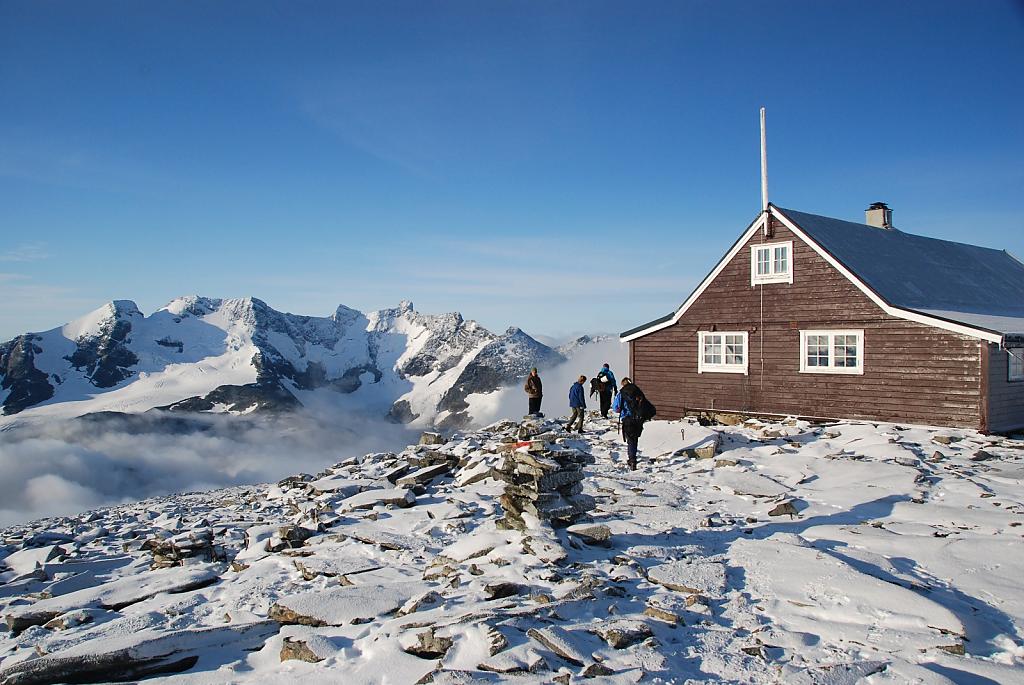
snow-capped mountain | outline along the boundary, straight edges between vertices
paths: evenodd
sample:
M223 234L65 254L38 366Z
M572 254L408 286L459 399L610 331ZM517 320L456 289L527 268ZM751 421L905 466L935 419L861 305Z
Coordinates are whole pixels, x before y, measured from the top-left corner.
M523 378L531 366L546 368L566 360L562 354L514 327L499 336L457 313L431 315L416 313L411 302L367 314L341 305L331 317L303 316L278 312L257 298L219 299L191 296L177 299L147 317L130 301L114 301L75 321L42 333L27 333L0 345L0 404L4 415L74 416L103 411L135 413L157 408L175 411L248 413L259 410L281 411L324 404L385 415L398 422L455 427L468 421L467 395L490 392Z

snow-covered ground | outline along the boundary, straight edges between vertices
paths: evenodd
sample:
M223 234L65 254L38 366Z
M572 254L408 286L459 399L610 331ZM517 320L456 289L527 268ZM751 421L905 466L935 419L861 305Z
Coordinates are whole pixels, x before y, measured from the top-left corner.
M503 483L491 477L520 428L510 422L455 436L448 443L349 460L309 479L164 498L0 530L0 612L13 629L0 638L0 683L95 682L119 676L177 683L468 683L472 682L567 683L591 675L590 682L883 683L1024 683L1024 552L1024 443L955 430L848 423L820 426L797 422L709 428L683 422L653 422L643 434L640 470L626 471L624 450L611 422L591 418L583 436L565 434L556 422L537 427L551 444L592 455L583 488L597 503L588 521L560 531L535 523L523 531L501 529ZM447 457L458 466L432 477L429 465Z

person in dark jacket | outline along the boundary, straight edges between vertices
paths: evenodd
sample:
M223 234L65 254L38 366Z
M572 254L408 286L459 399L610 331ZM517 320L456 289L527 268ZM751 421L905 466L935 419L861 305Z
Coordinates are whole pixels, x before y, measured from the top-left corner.
M636 470L637 465L638 442L643 430L643 422L635 413L640 403L640 399L644 396L642 391L625 376L622 381L622 387L614 399L612 409L620 414L622 435L627 444L628 467L632 470Z
M604 363L598 374L598 378L602 375L607 376L613 393L618 393L618 386L616 378L613 372L612 372L608 363Z
M599 372L596 378L600 384L598 392L600 403L600 411L603 418L607 418L609 409L611 408L613 393L617 392L616 382L614 374L610 370L609 366L606 362Z
M533 367L524 385L524 389L528 397L529 410L528 415L538 415L540 411L543 393L542 388L542 383L538 373L538 369Z
M583 383L586 381L586 376L580 375L576 383L571 386L569 393L569 404L572 411L566 430L572 431L574 423L576 424L576 431L582 434L586 406Z

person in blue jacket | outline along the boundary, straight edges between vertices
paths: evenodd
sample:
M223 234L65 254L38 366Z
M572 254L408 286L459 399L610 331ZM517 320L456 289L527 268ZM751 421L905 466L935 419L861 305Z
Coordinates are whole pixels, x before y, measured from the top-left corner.
M627 444L628 467L632 470L636 470L637 466L638 440L643 430L643 421L636 415L634 408L639 406L640 399L644 396L642 392L628 377L624 377L621 389L615 397L613 402L612 409L620 414L622 435Z
M614 393L618 393L618 385L614 373L612 372L608 363L604 363L601 369L598 373L598 377L604 375L608 377L608 381Z
M609 364L605 363L597 374L597 378L600 382L600 390L599 394L600 404L600 411L603 418L607 418L608 412L611 407L613 394L618 392L617 384L614 374L610 369Z
M572 411L566 430L573 431L573 425L576 424L576 431L582 434L586 406L583 383L586 381L586 376L580 375L576 383L571 386L569 393L569 405Z

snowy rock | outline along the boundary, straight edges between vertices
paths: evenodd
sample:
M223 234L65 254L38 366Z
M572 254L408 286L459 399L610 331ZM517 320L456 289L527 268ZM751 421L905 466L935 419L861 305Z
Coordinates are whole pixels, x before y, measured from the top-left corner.
M11 685L42 685L59 682L100 682L133 680L157 673L175 673L189 669L197 663L201 652L222 649L229 645L251 649L257 648L278 629L272 622L264 621L253 623L221 627L189 629L161 634L151 630L105 639L89 640L64 650L0 670L0 682Z
M37 548L27 548L13 553L0 561L0 566L5 566L12 574L11 579L29 574L42 568L46 563L60 558L65 554L65 550L59 545L48 545ZM1 573L0 580L4 580Z
M466 487L482 481L493 476L493 470L491 464L483 461L479 461L459 471L455 479L455 484L459 487Z
M788 500L781 502L771 509L768 513L769 516L780 516L784 515L795 516L799 514L799 511L794 504L795 500Z
M331 493L343 498L350 497L365 490L379 487L374 481L365 479L356 479L332 476L323 478L308 483L308 487L316 493Z
M478 670L504 674L533 673L547 669L547 664L544 658L531 645L523 645L515 648L506 650L494 655L478 664Z
M438 465L427 466L398 479L397 485L401 487L409 487L428 483L434 479L449 472L450 468L447 463L437 464Z
M338 537L349 537L364 543L377 546L385 550L420 551L425 549L426 545L422 538L364 525L346 528L343 532L338 533Z
M542 628L535 628L527 631L528 636L565 660L578 666L584 666L591 658L577 646L577 640L567 631L555 626L549 626Z
M337 626L365 622L396 611L408 600L415 588L407 585L372 585L342 586L329 590L308 592L279 598L270 608L270 618L282 624L298 624L312 626Z
M784 675L785 682L797 685L857 685L870 676L881 673L886 670L888 663L883 661L868 661L866 662L834 664L801 669L787 669Z
M312 663L316 663L324 660L310 648L306 641L285 637L282 643L282 647L280 651L280 660L283 662L289 660L297 660Z
M209 562L217 559L218 555L213 545L213 532L207 528L196 531L182 534L165 539L156 538L148 540L142 545L142 549L150 551L153 556L152 568L166 568L183 565L186 559L197 559Z
M61 615L47 622L44 627L53 630L67 630L93 621L98 611L85 609L78 609Z
M767 477L759 474L746 472L720 472L716 471L711 482L720 487L726 488L739 495L748 495L758 497L775 497L791 492L790 488Z
M331 577L343 577L375 570L381 568L380 562L364 558L325 558L313 556L294 559L293 563L306 580L312 580L318 576Z
M433 627L410 636L403 636L401 643L405 652L424 659L442 659L454 643L452 638L438 634Z
M726 586L725 569L724 565L719 563L710 563L678 561L655 566L648 570L648 579L672 590L691 594L719 596L724 592Z
M721 443L721 438L719 433L716 432L696 445L685 449L684 454L692 458L703 459L711 459L715 457L719 450Z
M432 608L440 605L443 601L443 597L437 592L433 590L428 590L417 595L411 598L402 605L398 611L398 615L403 616L428 608Z
M41 625L69 611L80 608L99 607L110 609L118 609L165 592L171 593L183 592L210 584L220 578L216 568L206 566L157 570L116 580L94 587L84 589L53 598L40 600L26 607L19 607L9 611L4 617L11 630L18 631L34 625Z
M651 626L640 620L620 619L607 622L593 626L589 630L600 637L614 649L622 649L653 636Z
M338 506L340 511L349 511L363 509L370 509L379 505L403 507L412 507L416 502L416 497L413 491L403 488L385 489L369 490L352 496L343 500Z
M602 524L577 524L567 527L567 532L583 540L586 544L602 546L606 547L610 546L611 532L610 528L606 525Z
M432 432L424 432L421 436L418 444L423 445L441 445L446 443L440 433Z
M484 585L484 593L488 600L492 600L519 595L523 593L523 588L519 584L510 582L501 582Z

